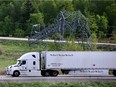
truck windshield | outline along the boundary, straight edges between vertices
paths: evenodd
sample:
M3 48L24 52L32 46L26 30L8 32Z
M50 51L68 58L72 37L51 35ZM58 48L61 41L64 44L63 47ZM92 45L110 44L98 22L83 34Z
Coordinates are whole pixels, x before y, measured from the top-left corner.
M21 64L21 60L17 60L17 64L15 65L20 65Z

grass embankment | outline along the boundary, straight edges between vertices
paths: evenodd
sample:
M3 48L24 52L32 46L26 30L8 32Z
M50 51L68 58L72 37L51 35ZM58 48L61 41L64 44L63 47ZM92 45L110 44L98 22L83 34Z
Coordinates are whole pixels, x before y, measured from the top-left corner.
M32 83L0 83L0 87L116 87L116 82L83 82L69 83L62 83L64 82L58 83L46 83L34 82Z

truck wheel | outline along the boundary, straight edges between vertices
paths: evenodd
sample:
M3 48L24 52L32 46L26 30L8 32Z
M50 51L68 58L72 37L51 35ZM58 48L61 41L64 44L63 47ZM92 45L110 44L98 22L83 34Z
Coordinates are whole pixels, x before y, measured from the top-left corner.
M14 71L13 75L11 76L16 77L17 77L21 74L20 73L19 71Z
M58 71L53 71L52 74L52 76L57 76L59 74Z
M42 76L45 76L44 73L41 73Z
M45 76L49 76L49 72L47 71L45 71L44 74Z
M61 70L63 74L68 74L70 70Z
M113 75L116 76L116 70L113 70Z

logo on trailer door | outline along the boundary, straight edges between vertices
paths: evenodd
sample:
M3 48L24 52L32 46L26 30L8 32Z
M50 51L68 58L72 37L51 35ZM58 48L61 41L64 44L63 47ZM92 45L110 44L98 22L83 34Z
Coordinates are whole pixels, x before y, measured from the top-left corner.
M49 65L52 65L54 67L58 67L64 64L60 63L52 63Z

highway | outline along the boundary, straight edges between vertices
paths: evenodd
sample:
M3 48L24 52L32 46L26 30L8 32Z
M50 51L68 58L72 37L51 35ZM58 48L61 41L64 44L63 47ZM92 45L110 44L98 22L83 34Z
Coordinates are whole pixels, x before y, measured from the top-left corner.
M74 76L68 76L60 75L56 77L41 77L43 76L34 77L22 76L18 77L4 76L0 76L0 82L55 82L53 83L62 82L86 82L90 81L97 82L106 81L111 82L111 81L115 82L116 81L116 77L112 76L113 75L103 76L80 76L82 75Z
M9 37L0 37L0 40L19 40L28 41L28 38L21 38ZM95 43L97 45L101 45L112 46L116 46L116 44L114 43ZM66 41L61 41L49 40L43 40L43 42L55 42L62 43L66 43ZM83 43L80 41L75 41L76 44ZM70 43L71 43L71 41L67 41ZM86 44L87 44L87 42L83 42ZM94 44L94 43L90 43L93 44ZM32 41L33 41L33 40L32 39Z

